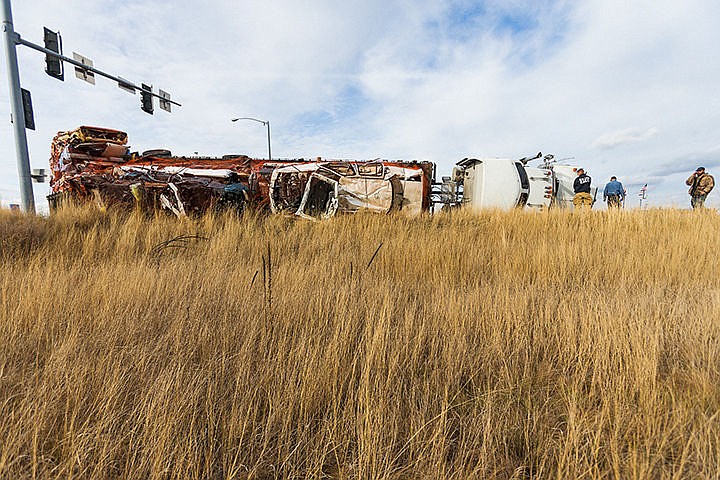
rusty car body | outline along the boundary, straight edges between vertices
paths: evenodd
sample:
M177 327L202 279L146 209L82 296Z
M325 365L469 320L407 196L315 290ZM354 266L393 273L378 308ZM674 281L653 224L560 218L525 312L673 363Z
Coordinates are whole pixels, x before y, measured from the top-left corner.
M288 159L280 160L255 159L242 155L227 155L220 158L173 156L166 150L147 151L142 154L130 153L125 132L104 128L83 126L67 132L59 132L52 141L50 164L51 172L51 193L48 197L51 208L69 199L82 202L95 202L105 207L114 206L147 210L164 210L179 215L197 214L228 204L243 210L246 206L275 213L290 213L304 218L319 219L341 214L365 211L380 213L399 211L415 216L430 209L434 164L429 162L373 160L369 161Z

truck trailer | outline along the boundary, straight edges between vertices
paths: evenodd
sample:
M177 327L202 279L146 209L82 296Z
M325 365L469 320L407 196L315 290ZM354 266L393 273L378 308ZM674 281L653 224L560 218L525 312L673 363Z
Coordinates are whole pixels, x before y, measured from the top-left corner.
M70 131L57 133L52 143L50 163L51 179L50 207L54 208L64 201L95 202L104 207L112 206L167 211L179 216L202 213L215 208L232 208L241 211L248 207L275 213L289 213L305 218L326 218L334 215L364 211L382 213L397 211L416 216L431 209L431 190L434 178L434 164L429 162L373 160L367 161L316 159L312 160L298 159L277 160L257 159L242 155L226 155L219 158L194 156L173 156L169 150L152 150L141 153L130 153L125 132L104 128L82 126Z

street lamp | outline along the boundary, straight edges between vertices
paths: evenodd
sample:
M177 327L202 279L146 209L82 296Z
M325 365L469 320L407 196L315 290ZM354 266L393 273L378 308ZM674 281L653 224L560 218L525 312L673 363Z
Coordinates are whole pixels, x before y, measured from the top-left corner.
M268 154L268 160L272 159L271 155L271 151L270 128L270 122L261 120L255 118L247 117L242 117L238 118L234 118L230 120L233 122L240 120L249 120L257 122L263 124L267 129L267 134Z

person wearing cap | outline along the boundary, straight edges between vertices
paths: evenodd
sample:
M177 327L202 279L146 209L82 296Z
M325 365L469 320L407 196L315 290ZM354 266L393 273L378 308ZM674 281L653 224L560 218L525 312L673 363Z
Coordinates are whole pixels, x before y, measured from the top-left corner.
M691 197L691 204L693 209L703 208L707 196L714 187L714 178L706 172L704 167L698 167L694 173L686 180L686 185L690 186L689 193Z
M575 208L585 208L586 206L592 208L593 200L591 193L591 177L585 174L584 168L577 168L577 175L578 175L573 184L574 190L573 204Z
M603 194L604 199L607 203L608 209L613 208L619 209L625 197L625 190L621 182L617 181L617 176L612 176L610 180L606 185Z

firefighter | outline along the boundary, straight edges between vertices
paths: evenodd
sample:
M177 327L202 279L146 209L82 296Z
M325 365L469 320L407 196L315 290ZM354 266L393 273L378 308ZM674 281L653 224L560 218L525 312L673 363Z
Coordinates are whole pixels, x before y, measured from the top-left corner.
M591 193L591 177L585 174L584 168L577 168L577 177L575 180L573 185L575 194L573 200L573 204L575 208L583 208L588 207L592 208L593 200Z
M698 167L694 173L686 180L686 185L690 186L689 193L691 197L691 205L693 209L702 209L707 196L714 187L714 178L706 172L704 167Z

